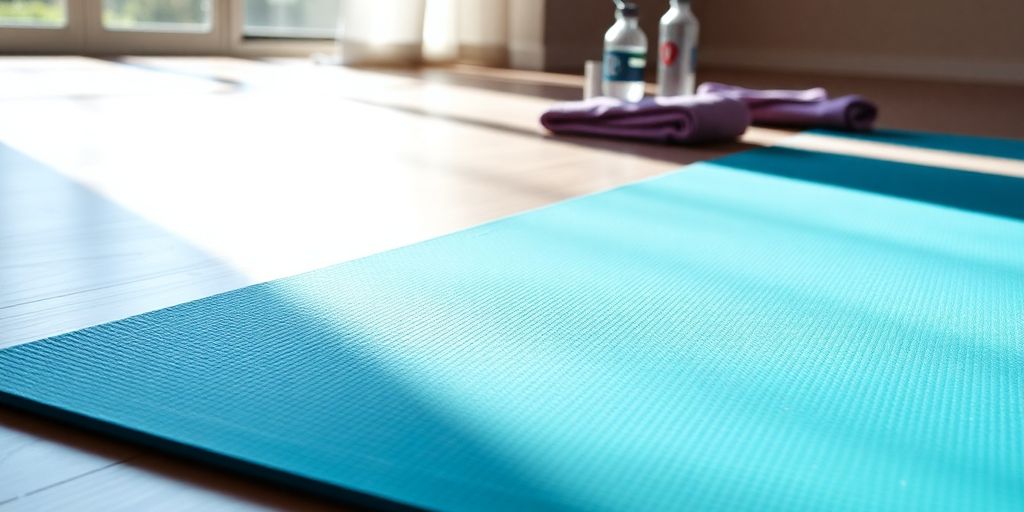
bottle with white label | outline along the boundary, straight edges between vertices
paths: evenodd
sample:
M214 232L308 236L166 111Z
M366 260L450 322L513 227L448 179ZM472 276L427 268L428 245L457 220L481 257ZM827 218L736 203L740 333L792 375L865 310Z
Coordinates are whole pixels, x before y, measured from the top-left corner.
M670 0L670 7L660 21L657 90L657 96L669 96L690 95L694 93L696 78L696 58L698 42L699 24L690 7L690 0Z
M605 33L603 71L604 69L603 91L604 95L632 102L636 102L643 98L645 86L644 75L647 51L647 38L638 25L638 7L632 3L619 4L616 14L617 22Z

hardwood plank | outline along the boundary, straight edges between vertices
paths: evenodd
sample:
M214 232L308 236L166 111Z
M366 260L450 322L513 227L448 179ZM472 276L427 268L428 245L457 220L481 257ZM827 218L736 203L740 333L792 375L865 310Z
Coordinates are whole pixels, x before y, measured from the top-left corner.
M111 442L96 442L87 434L71 429L67 429L53 423L13 412L4 411L0 416L0 483L0 505L12 503L25 496L86 474L95 472L137 455L138 451L129 446ZM89 447L82 450L70 450L67 445Z
M179 460L25 415L4 411L0 416L0 477L0 511L57 510L106 510L110 511L165 510L338 510L338 506L320 499Z

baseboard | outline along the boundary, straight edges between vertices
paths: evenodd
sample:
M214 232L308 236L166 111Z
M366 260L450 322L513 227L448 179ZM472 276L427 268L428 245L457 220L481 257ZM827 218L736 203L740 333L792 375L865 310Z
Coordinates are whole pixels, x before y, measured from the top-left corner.
M458 62L476 65L488 66L503 67L508 65L509 55L508 48L504 46L491 46L460 44L458 47Z
M534 71L541 71L545 69L545 52L543 45L519 45L511 44L508 50L509 62L510 68Z
M337 59L341 65L417 65L422 62L422 47L421 43L409 44L394 44L382 45L352 40L341 40L337 46Z

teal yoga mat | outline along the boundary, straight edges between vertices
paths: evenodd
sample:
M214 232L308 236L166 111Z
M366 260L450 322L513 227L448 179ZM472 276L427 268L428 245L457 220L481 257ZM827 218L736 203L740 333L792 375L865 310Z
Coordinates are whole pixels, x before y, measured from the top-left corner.
M556 205L390 252L0 351L0 398L3 402L282 483L373 506L405 506L452 510L1024 510L1024 180L770 147L688 167L670 175ZM1024 143L892 133L873 136L895 144L910 136L923 147L997 148L1003 158L1024 158Z

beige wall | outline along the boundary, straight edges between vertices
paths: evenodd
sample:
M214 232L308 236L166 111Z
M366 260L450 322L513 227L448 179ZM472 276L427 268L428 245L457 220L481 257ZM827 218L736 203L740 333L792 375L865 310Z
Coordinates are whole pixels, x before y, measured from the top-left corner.
M706 58L713 63L790 67L834 71L849 69L880 74L915 75L926 77L1024 82L1024 1L1019 0L713 0L696 0L695 9L704 26L703 42L707 51Z
M770 68L995 82L1024 83L1024 0L694 0L694 8L702 24L701 63L709 65ZM610 0L547 0L545 16L545 67L552 70L579 71L585 58L599 58L602 34L614 18ZM657 18L667 8L668 0L637 0L641 7L641 19L650 40L656 37Z

